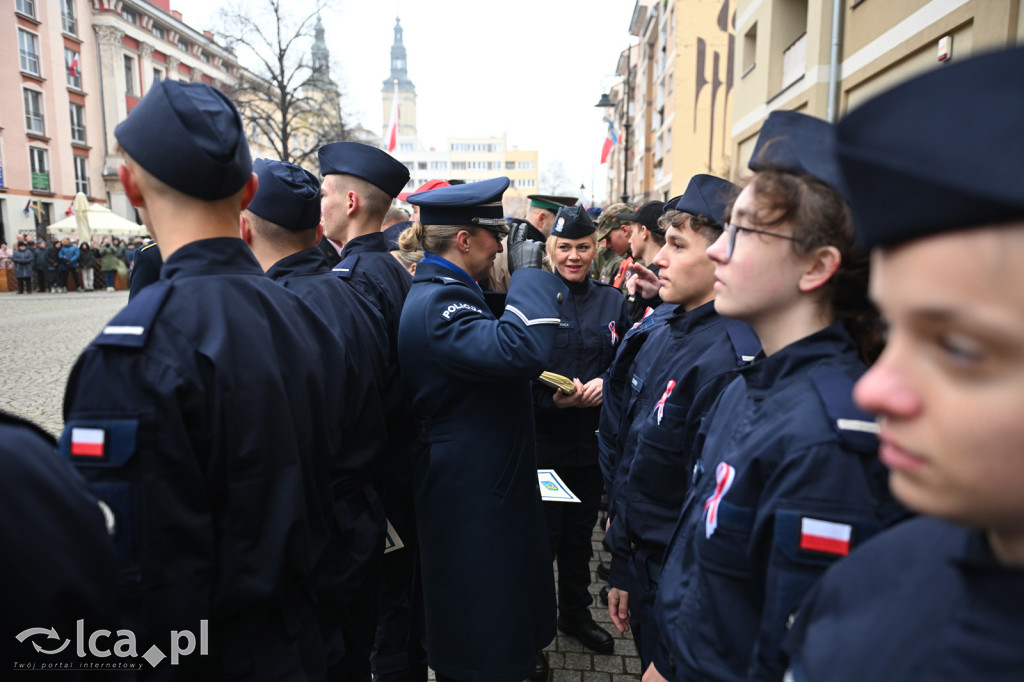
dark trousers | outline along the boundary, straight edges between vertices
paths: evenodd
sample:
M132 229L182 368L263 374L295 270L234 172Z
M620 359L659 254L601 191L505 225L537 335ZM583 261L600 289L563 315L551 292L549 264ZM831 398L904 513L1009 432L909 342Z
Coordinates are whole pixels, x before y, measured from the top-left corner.
M66 289L68 288L68 276L71 276L75 284L75 289L80 289L81 286L77 268L69 268L69 269L60 270L61 286Z
M654 605L658 584L663 550L649 551L641 548L634 550L629 564L628 585L630 620L630 627L641 661L641 670L645 670L653 660L657 649L660 633L654 611Z
M105 278L106 288L112 288L115 286L115 282L116 270L104 270L103 273Z
M31 277L17 277L18 291L19 295L20 294L25 292L30 293L32 292Z
M50 270L48 269L46 272L46 284L49 289L55 289L58 285L58 272L56 269Z
M591 535L597 520L599 502L604 487L599 465L586 467L555 467L556 472L569 489L581 499L581 503L544 502L552 554L557 561L558 577L558 607L560 617L566 620L575 621L590 619L589 607L593 600L589 592L591 572L589 563L592 556Z
M47 286L47 279L45 270L34 270L37 285L36 288L37 291L42 292L46 290Z

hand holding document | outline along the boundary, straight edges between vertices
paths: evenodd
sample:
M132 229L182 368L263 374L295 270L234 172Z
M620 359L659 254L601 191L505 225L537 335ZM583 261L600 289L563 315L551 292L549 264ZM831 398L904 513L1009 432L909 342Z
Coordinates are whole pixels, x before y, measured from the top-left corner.
M576 390L576 386L572 379L552 372L545 371L536 379L549 387L556 389L560 389L567 394L572 395Z

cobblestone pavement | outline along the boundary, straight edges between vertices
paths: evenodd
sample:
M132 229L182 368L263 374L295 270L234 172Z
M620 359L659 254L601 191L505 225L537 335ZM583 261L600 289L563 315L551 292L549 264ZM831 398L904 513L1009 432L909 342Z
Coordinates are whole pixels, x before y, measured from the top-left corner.
M0 293L0 408L31 420L57 436L63 428L62 404L67 378L77 357L106 324L127 302L127 291L55 294L32 294ZM595 574L597 563L611 558L600 542L602 535L596 526L593 538L594 557L591 563L593 604L591 608L595 621L615 637L615 651L609 655L596 654L584 648L578 640L560 632L545 651L552 669L549 682L634 682L640 678L640 664L632 636L619 634L610 621L606 608L596 596L604 583Z
M63 429L62 402L68 376L78 356L107 323L127 302L127 291L107 292L93 292L54 294L37 292L30 295L19 295L14 292L0 293L0 408L31 420L56 436Z

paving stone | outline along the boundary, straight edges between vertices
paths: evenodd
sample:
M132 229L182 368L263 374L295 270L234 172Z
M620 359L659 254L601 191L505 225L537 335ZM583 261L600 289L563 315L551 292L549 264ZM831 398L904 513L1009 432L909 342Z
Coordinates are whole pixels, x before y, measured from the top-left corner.
M626 657L624 661L627 672L637 675L641 675L641 665L639 657Z
M602 672L588 671L583 672L583 682L611 682L611 675Z
M577 670L567 670L564 669L560 670L552 670L551 677L551 682L581 682L582 673Z
M592 659L589 654L571 653L565 653L565 668L573 670L588 670L592 669Z
M593 670L614 673L618 673L623 672L624 664L621 656L611 655L593 655Z

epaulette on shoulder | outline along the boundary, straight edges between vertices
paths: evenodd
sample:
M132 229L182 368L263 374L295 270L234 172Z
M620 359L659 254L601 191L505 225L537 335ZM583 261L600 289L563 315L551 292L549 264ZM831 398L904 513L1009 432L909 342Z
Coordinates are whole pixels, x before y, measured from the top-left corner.
M437 275L432 278L432 281L438 282L446 285L461 284L465 284L457 278L450 277L442 275Z
M360 255L359 253L348 256L332 268L332 273L341 278L342 279L350 279L355 271Z
M840 441L850 448L865 453L876 453L878 446L879 425L873 416L857 407L853 399L853 388L857 380L843 372L835 370L825 370L813 373L811 377L833 429Z
M760 341L750 326L742 322L736 322L730 324L727 330L738 360L739 364L744 365L752 362L761 351L761 346Z
M147 244L140 249L139 250L140 253L158 245L156 241L151 241L151 242Z
M117 314L103 329L93 343L102 346L113 346L143 348L145 345L154 322L173 286L171 280L160 280L141 290L122 311Z

